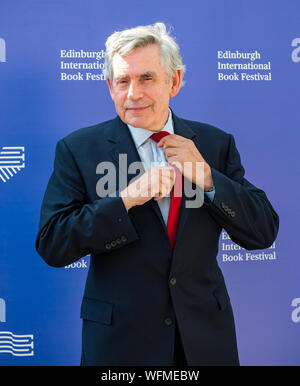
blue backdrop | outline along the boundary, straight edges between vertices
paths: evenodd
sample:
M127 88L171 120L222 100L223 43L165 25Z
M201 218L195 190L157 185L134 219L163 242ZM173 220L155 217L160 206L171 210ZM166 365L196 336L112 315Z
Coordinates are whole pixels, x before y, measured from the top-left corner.
M184 87L172 103L173 112L184 118L210 123L234 135L246 172L246 178L265 191L280 217L280 231L275 243L268 250L248 252L237 247L223 231L218 257L230 294L235 316L241 365L300 365L300 299L298 238L299 222L299 163L300 117L299 113L300 37L300 4L298 0L281 1L273 0L208 0L170 1L152 0L147 6L143 1L59 0L14 0L0 3L0 124L1 132L0 155L0 210L1 214L0 261L0 365L78 365L80 361L81 327L79 311L89 260L88 255L70 267L50 268L36 253L34 245L38 224L41 201L52 170L56 142L71 131L115 117L115 111L105 83L101 78L102 58L67 57L76 52L102 52L107 36L115 30L162 21L173 28L187 68ZM80 63L90 63L99 69L65 69L61 67L72 64L75 68ZM255 53L255 59L238 57L242 53ZM62 80L65 76L73 80Z

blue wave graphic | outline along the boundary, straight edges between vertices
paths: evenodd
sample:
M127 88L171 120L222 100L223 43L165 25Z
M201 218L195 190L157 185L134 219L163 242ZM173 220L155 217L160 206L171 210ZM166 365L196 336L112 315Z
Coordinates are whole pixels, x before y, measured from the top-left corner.
M34 356L34 347L33 336L32 334L26 335L16 335L11 332L7 331L0 331L0 353L9 353L15 356Z

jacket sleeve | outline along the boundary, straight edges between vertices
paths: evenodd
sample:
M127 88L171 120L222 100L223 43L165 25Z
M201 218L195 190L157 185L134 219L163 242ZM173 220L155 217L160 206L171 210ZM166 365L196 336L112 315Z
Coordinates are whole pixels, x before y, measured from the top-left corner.
M225 169L223 174L212 167L212 176L215 188L215 196L212 203L206 202L205 204L216 222L226 230L232 240L239 245L249 250L266 248L272 245L277 235L279 227L279 218L264 192L253 185L244 178L244 169L241 163L240 156L236 147L234 139L232 135L230 135Z
M67 265L90 253L98 254L122 247L138 239L138 236L125 207L121 197L110 197L100 198L91 203L87 202L85 187L82 177L70 150L63 139L57 145L53 172L48 183L42 204L38 234L36 240L36 250L49 265L59 267Z

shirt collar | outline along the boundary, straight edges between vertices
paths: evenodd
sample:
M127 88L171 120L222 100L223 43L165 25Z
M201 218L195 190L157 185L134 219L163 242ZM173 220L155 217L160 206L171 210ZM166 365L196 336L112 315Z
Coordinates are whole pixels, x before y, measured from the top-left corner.
M130 125L127 125L129 129L133 139L136 146L136 148L138 148L154 133L153 131L141 128L137 128ZM170 133L170 134L174 134L174 132L172 116L171 110L169 108L169 116L167 121L165 125L161 130L162 131L166 131Z

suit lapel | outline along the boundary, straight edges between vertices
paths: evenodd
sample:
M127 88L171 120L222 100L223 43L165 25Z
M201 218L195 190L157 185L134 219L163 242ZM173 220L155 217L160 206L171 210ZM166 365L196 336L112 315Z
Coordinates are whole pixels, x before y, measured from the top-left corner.
M113 144L111 151L110 149L110 154L118 168L120 173L124 174L124 176L128 177L128 185L131 179L136 176L132 174L128 174L128 166L135 162L141 162L141 160L138 153L128 128L126 124L125 125L118 116L113 122L112 128L109 132L110 136L107 140Z

